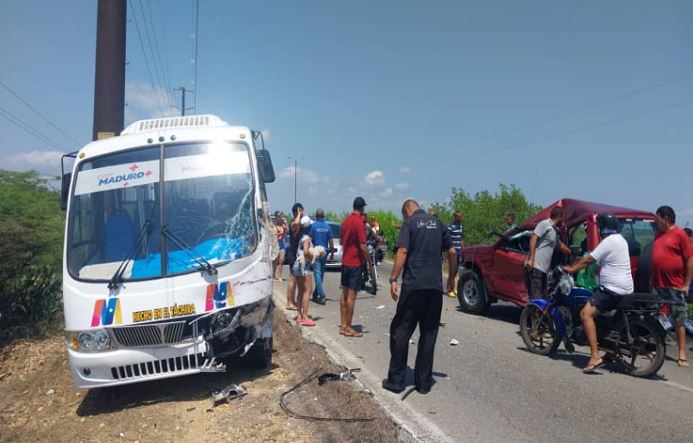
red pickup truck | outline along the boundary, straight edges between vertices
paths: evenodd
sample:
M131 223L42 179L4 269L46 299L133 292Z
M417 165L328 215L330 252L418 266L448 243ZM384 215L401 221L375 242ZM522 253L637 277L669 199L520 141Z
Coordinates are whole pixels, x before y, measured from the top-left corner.
M523 307L528 301L524 265L527 256L531 234L538 222L549 217L552 208L561 205L564 209L564 226L560 233L563 241L570 246L571 254L569 261L594 249L600 241L596 221L597 215L604 212L612 212L618 219L621 233L628 242L636 291L649 291L649 267L652 245L655 235L655 215L649 212L571 199L561 199L527 220L521 225L502 234L495 234L500 237L494 244L485 244L462 249L458 286L458 300L463 311L477 314L484 313L491 304L499 300L508 301Z

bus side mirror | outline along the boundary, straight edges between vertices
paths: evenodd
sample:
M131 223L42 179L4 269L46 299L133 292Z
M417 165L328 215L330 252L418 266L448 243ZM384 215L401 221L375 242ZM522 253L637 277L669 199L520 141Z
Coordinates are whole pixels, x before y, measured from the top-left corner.
M265 148L261 150L257 151L257 157L260 179L265 183L273 183L276 179L270 154Z
M61 209L66 211L69 195L69 190L71 179L72 172L62 175L61 188Z

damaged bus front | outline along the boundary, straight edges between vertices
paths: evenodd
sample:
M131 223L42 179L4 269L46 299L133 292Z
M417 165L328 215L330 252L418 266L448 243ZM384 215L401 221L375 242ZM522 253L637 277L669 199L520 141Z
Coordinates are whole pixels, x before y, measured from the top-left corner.
M271 366L272 320L270 242L265 183L275 180L270 157L262 144L260 134L243 127L232 127L214 116L204 115L139 121L126 128L120 136L94 142L75 153L72 173L63 176L63 196L67 214L63 270L63 291L66 335L70 366L74 382L80 388L111 386L209 371L224 371L226 357L241 356L255 367L267 369Z

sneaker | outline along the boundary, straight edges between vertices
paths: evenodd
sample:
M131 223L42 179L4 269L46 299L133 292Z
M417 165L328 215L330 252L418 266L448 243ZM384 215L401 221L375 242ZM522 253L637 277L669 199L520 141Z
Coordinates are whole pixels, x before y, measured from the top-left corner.
M325 305L326 303L326 299L325 297L321 297L316 299L316 303L320 304L321 305Z
M454 292L450 292L446 295L448 295L448 297L452 298L456 298L457 296L457 294L453 291Z

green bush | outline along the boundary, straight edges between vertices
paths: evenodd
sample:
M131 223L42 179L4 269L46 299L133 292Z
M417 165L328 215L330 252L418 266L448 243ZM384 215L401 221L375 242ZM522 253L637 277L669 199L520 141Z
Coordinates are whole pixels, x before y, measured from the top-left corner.
M30 335L38 332L37 327L53 319L61 309L62 304L60 291L61 283L62 243L64 227L64 214L59 207L59 193L48 189L47 181L34 172L24 173L0 170L0 230L3 234L0 243L0 334L0 342L19 335Z

